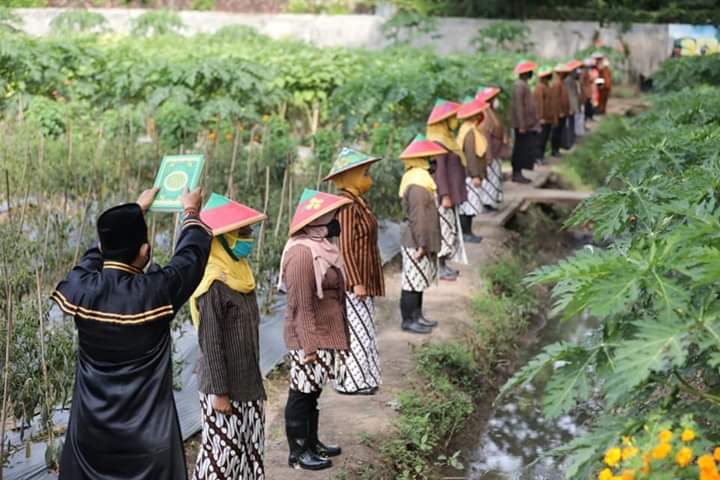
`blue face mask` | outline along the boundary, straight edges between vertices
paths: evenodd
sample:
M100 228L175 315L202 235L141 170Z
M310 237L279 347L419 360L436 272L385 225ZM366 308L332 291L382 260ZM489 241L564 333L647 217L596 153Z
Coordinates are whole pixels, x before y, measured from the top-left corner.
M232 247L233 254L239 258L248 257L252 251L255 244L255 239L238 239Z

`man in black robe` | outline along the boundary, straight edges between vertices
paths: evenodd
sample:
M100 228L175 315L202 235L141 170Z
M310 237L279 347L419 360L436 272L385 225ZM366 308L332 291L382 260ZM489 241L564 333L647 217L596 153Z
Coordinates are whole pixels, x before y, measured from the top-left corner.
M51 297L65 313L74 317L79 340L75 385L68 428L60 462L60 478L70 480L186 480L187 476L183 446L172 389L172 345L170 333L171 320L191 295L202 278L211 245L211 232L197 217L203 199L201 190L183 194L184 221L174 255L166 267L152 266L146 274L142 270L149 262L150 252L144 215L158 191L154 189L143 193L136 203L122 205L109 209L98 218L97 227L100 244L86 252L79 263L57 287Z

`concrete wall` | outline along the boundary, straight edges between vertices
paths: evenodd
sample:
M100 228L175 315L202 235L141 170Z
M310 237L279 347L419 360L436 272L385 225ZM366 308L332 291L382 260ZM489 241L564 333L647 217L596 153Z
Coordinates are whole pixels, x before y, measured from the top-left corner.
M214 12L182 11L181 15L188 28L186 33L211 32L228 25L246 25L274 38L296 38L320 46L337 46L376 49L389 45L381 30L386 17L370 15L291 15L237 14ZM561 22L538 20L526 21L531 31L530 38L534 43L537 54L549 58L568 59L579 49L591 45L594 34L598 32L604 44L616 48L620 47L618 30L611 28L603 28L596 22ZM632 73L650 74L670 55L672 46L668 26L664 24L636 24L623 37L631 48L630 69ZM441 53L474 52L470 42L479 29L490 24L491 20L462 18L442 18L438 20L438 38L426 37L417 39L416 45L431 46ZM47 35L50 22L63 9L17 9L17 13L24 19L24 29L32 35ZM145 12L138 9L98 9L108 20L111 29L118 32L127 32L131 29L131 19Z

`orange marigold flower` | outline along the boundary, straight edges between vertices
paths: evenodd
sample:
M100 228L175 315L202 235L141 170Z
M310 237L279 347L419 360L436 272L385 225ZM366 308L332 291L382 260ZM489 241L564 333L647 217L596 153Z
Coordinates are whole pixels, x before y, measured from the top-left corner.
M634 447L624 447L622 451L622 460L625 461L630 459L634 457L638 454L639 450L638 448Z
M611 467L617 466L622 457L622 453L620 449L615 447L608 449L605 455L604 460L607 465Z
M635 470L629 469L630 470L625 470L623 471L621 476L622 480L635 480Z
M713 456L715 460L720 460L720 447L717 447L714 449Z
M613 476L613 472L608 468L604 468L598 475L598 480L611 480Z
M660 432L659 437L660 443L669 443L672 439L673 436L672 431L666 429Z
M679 466L683 468L690 464L693 457L693 453L691 449L686 447L680 449L676 456L676 461Z
M681 440L684 442L690 442L694 440L696 436L695 431L689 428L683 431L681 435Z
M653 459L660 460L666 458L668 454L672 451L672 446L667 443L661 443L654 448L651 453Z

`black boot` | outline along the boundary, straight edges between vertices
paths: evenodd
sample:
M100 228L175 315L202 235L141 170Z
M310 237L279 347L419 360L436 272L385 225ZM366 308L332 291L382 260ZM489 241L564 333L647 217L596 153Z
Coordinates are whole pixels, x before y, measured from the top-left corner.
M290 451L288 459L288 464L290 468L299 468L309 470L320 470L328 468L332 466L332 462L326 458L321 457L317 455L308 448L307 432L308 428L308 421L290 421L286 420L286 432ZM303 430L305 433L303 437L298 436Z
M401 329L410 333L427 334L431 333L432 328L426 325L420 323L416 313L420 303L421 293L402 290L401 293L400 304L402 320Z
M482 240L482 238L473 234L472 229L472 223L473 217L468 215L460 215L460 220L463 238L466 243L480 243Z
M452 281L456 280L459 273L458 271L452 269L447 265L447 261L446 257L439 257L439 269L438 273L440 280Z
M342 453L342 449L338 446L332 445L326 445L318 439L319 415L319 411L316 407L309 420L309 446L312 452L321 457L332 457L340 455Z
M416 317L419 324L433 328L437 326L438 322L433 320L429 320L424 317L423 310L423 292L419 292L419 298L418 305L416 313Z
M310 470L319 470L331 467L332 462L315 454L310 448L310 426L309 415L312 411L313 406L317 404L317 397L290 389L285 410L285 418L286 432L289 448L288 465L292 468L300 468Z

